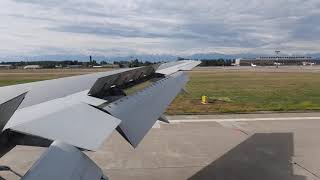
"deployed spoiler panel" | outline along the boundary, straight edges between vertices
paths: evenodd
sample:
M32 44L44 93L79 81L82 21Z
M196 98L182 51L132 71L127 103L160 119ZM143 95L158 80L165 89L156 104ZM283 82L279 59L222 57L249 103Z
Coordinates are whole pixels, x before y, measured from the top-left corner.
M2 99L6 99L9 97L15 97L23 93L28 92L24 99L19 107L19 109L41 103L47 101L54 100L52 99L61 98L70 95L74 93L80 92L91 88L97 79L103 77L112 75L128 71L133 69L121 69L118 70L107 72L96 73L84 75L62 78L57 79L21 84L16 85L1 87L0 90L0 104L2 101Z
M137 80L142 78L151 76L155 71L155 69L151 66L145 66L147 67L142 67L133 69L128 71L115 74L108 76L102 77L97 80L91 88L89 92L90 95L97 97L101 96L100 93L104 92L113 87L125 85L126 84Z

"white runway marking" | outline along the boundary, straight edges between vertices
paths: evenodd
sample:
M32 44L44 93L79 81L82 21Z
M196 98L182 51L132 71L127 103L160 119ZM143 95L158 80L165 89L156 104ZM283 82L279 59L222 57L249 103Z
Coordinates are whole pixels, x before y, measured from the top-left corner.
M281 121L298 120L320 120L320 117L285 117L281 118L237 118L219 119L189 119L173 120L169 120L171 124L172 123L187 123L204 122L226 122L243 121Z
M159 121L155 121L157 122L154 124L152 128L158 128L156 129L160 128L160 124Z

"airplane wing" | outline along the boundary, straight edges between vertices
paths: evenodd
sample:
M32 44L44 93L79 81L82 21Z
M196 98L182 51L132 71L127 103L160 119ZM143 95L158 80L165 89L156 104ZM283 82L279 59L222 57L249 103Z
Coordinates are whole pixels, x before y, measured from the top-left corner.
M201 61L193 61L187 60L184 60L180 61L172 62L161 64L159 67L156 71L156 72L161 74L168 75L174 73L178 71L184 70L185 71L193 69L195 67L201 63Z
M42 141L53 142L47 151L22 179L79 179L77 175L84 173L93 174L93 176L82 175L83 179L101 179L101 170L79 150L97 150L104 141L116 129L133 147L137 147L149 130L158 119L166 120L163 115L166 108L185 85L188 80L187 76L183 71L189 70L198 65L199 61L177 61L179 62L166 63L159 66L151 66L129 69L122 69L110 72L105 72L37 82L10 86L0 88L0 125L2 131L0 135L1 143L0 149L12 147L16 142L23 142L24 145L43 146ZM150 86L131 95L126 95L123 90L149 80L153 82ZM58 175L56 171L49 172L51 168L68 163L72 163L63 169L67 173L62 173ZM87 167L88 172L80 170ZM26 140L32 138L32 143Z

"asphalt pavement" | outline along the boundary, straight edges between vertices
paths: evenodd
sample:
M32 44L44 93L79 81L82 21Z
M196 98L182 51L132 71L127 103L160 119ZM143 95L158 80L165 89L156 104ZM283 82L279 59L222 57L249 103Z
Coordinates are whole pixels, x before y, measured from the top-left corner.
M200 179L247 180L253 179L262 180L299 180L320 179L320 113L280 113L278 114L243 114L221 115L181 116L172 116L168 117L171 123L167 124L160 122L156 124L137 148L133 148L116 132L105 142L98 152L91 152L87 153L103 170L111 180L134 179L150 180L177 179L183 179L196 180ZM39 157L44 152L45 148L18 146L0 159L0 164L9 166L19 174L24 174ZM0 176L4 179L19 179L15 174L8 172L0 172Z

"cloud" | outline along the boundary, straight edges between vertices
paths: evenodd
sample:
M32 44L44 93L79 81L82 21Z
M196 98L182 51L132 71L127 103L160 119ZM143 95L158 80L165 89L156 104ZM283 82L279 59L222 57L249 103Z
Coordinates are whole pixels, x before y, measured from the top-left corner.
M227 53L243 53L252 52L271 53L276 48L288 53L308 53L320 51L320 47L314 47L320 40L320 2L316 0L203 0L194 1L188 0L163 1L147 0L125 0L121 1L111 0L102 1L98 0L87 1L83 0L66 0L62 2L57 0L46 1L40 0L3 0L2 5L7 8L0 12L0 17L2 24L0 24L0 56L19 55L63 54L79 54L120 55L140 54L173 54L210 53L214 52Z
M316 40L320 40L320 12L319 14L315 14L303 17L297 20L293 27L292 28L292 38L295 38L301 40L306 40L311 41Z

